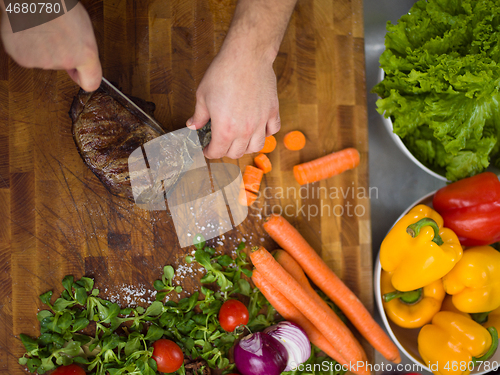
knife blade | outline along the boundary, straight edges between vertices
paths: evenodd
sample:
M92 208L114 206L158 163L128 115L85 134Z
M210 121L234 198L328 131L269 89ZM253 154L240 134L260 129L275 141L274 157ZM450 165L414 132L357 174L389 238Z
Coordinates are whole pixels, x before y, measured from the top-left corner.
M149 115L130 99L117 88L106 79L107 78L102 77L101 88L109 95L128 110L139 118L143 122L154 130L162 135L166 133L161 126L154 118Z

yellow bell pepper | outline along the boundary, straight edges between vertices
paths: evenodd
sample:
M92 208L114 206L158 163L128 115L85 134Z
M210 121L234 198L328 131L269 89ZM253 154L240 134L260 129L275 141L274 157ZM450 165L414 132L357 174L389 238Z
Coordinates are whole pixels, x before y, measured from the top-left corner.
M381 276L381 291L383 295L383 303L386 314L390 320L399 326L406 328L418 328L430 322L433 316L440 310L445 294L441 279L438 280L416 291L406 292L399 292L392 286L391 279L392 275L388 272L382 271Z
M452 296L446 294L441 306L441 311L448 311L457 313L462 315L468 318L471 318L469 313L462 312L456 308L453 304L452 300Z
M465 250L462 258L457 264L443 279L443 284L446 292L452 296L453 303L458 310L469 313L483 313L492 311L500 307L500 252L489 246L479 246Z
M382 242L380 252L380 259L381 265L384 270L393 274L392 284L398 291L409 291L421 288L441 278L449 272L462 257L462 248L457 237L453 231L447 228L443 228L443 219L437 212L425 205L418 205L397 222Z
M496 350L498 343L498 335L495 328L486 329L466 316L457 313L445 311L442 311L433 316L432 323L422 327L418 336L418 350L425 364L427 364L433 373L437 375L448 375L455 374L466 375L470 373L473 368L476 361L486 361L493 355Z

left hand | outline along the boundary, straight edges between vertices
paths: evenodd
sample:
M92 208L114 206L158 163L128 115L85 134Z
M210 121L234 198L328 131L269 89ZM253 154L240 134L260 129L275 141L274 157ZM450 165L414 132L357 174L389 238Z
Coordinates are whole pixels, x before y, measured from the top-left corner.
M207 158L220 158L225 156L236 159L247 153L259 152L264 145L265 137L276 133L280 128L280 121L276 77L272 67L273 59L261 54L253 53L252 49L245 47L244 41L236 41L225 44L210 66L197 89L195 113L187 122L187 126L193 126L197 129L202 127L210 118L212 123L212 140L203 152Z

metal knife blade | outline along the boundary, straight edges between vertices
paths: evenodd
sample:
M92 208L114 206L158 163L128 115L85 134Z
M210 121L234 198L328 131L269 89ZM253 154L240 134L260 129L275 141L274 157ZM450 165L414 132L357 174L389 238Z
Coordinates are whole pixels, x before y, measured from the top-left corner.
M101 88L105 91L114 99L139 118L143 122L157 132L163 135L165 132L157 121L143 110L117 88L112 84L104 77L102 79Z

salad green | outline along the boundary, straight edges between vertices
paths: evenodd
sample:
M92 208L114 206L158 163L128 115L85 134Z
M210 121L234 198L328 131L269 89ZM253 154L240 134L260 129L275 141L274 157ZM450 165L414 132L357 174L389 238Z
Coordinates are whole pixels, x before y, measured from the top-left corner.
M257 288L253 288L243 275L251 277L250 264L244 251L245 243L240 243L235 252L235 258L219 253L203 241L196 244L195 256L186 256L186 263L196 262L203 266L206 272L202 279L201 293L197 292L176 302L170 300L163 302L166 296L173 291L180 292L182 288L171 285L176 271L170 266L165 266L161 280L156 280L153 285L157 292L156 300L146 307L122 308L117 304L99 297L99 292L91 278L83 277L76 281L73 276L66 276L62 282L65 291L52 303L53 292L49 291L39 296L48 309L38 312L41 335L37 338L19 335L26 352L18 361L31 372L44 373L62 365L79 364L95 375L116 375L123 374L154 375L158 373L156 363L152 356L152 343L163 337L176 342L190 360L202 359L208 367L230 374L235 368L228 355L235 342L243 332L228 333L219 325L218 314L221 306L228 298L238 296L248 301L249 321L246 328L252 332L259 331L276 323L279 317L274 309ZM331 363L330 368L334 368L336 362L320 354L318 349L313 346L312 354L307 363L311 369L317 364ZM305 367L303 371L296 371L283 374L304 375L342 374L346 371L310 371ZM182 375L187 373L184 364L175 374Z
M476 174L484 170L492 162L499 166L500 110L500 2L493 0L418 0L411 9L409 13L401 17L397 24L388 23L384 51L380 58L380 63L385 75L384 79L372 89L382 98L377 101L378 112L392 118L394 132L399 135L412 154L431 169L445 172L447 179L453 181Z

